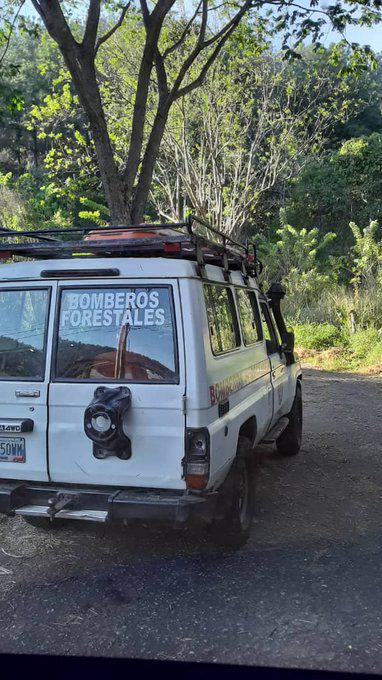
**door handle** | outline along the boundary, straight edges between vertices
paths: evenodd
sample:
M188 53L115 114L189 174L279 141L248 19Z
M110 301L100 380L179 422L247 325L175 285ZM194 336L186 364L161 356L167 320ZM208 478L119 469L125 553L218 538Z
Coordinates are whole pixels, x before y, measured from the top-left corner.
M276 376L276 371L272 371L272 377L275 378Z
M40 397L40 390L16 390L15 392L15 396L18 397L29 397L33 398Z

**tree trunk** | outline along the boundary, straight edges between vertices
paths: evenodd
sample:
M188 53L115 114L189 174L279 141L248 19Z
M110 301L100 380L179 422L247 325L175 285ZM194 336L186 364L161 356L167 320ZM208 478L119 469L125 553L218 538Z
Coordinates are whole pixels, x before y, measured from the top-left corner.
M134 224L140 224L143 220L145 207L148 200L151 185L155 166L158 156L159 149L165 128L171 104L169 99L157 112L146 148L142 164L142 166L131 209L131 214Z
M58 45L70 74L81 104L89 121L90 128L96 151L100 175L107 203L110 208L111 224L131 223L131 215L127 198L124 194L123 185L114 156L109 136L99 88L96 77L95 69L96 41L99 18L100 4L99 0L91 0L83 43L78 43L73 36L63 14L60 2L56 0L32 0L33 5L42 18L49 34Z
M82 65L80 72L74 69L70 69L74 84L81 103L88 117L91 132L95 147L101 179L107 203L110 210L111 223L115 225L127 223L131 224L131 215L127 197L125 197L123 184L116 165L110 140L95 72L93 64Z

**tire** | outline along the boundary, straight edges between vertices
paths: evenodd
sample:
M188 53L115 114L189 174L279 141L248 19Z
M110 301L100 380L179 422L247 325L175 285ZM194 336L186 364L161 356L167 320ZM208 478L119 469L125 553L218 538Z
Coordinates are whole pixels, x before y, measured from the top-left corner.
M49 518L43 517L23 516L24 521L30 525L36 528L47 531L53 531L60 528L64 527L66 523L65 519L55 519L52 523Z
M216 514L217 516L208 528L208 536L214 544L220 547L231 549L238 549L246 543L250 536L254 511L255 489L255 464L253 451L249 440L244 437L239 437L236 459L227 478L221 487Z
M292 408L288 415L289 419L289 424L277 440L276 443L277 449L280 454L284 456L292 456L297 455L301 448L302 434L302 424L303 420L302 409L302 390L300 381L297 382L296 393Z

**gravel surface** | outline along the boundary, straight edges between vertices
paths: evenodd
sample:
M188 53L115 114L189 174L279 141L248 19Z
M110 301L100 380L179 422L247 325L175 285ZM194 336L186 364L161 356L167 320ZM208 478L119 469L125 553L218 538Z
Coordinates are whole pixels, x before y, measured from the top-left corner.
M270 446L259 450L260 462L257 509L251 541L237 553L217 552L199 535L136 526L119 530L89 523L71 523L63 529L47 532L30 527L20 518L0 520L0 652L116 656L254 664L382 673L382 542L382 379L309 370L304 372L304 441L302 451L295 459L280 459Z

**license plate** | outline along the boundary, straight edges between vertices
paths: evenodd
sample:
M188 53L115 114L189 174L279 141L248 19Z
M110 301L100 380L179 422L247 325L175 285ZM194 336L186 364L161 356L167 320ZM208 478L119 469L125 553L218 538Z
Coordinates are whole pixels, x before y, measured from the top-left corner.
M0 437L0 462L13 462L24 463L26 459L26 455L25 438L21 437Z

